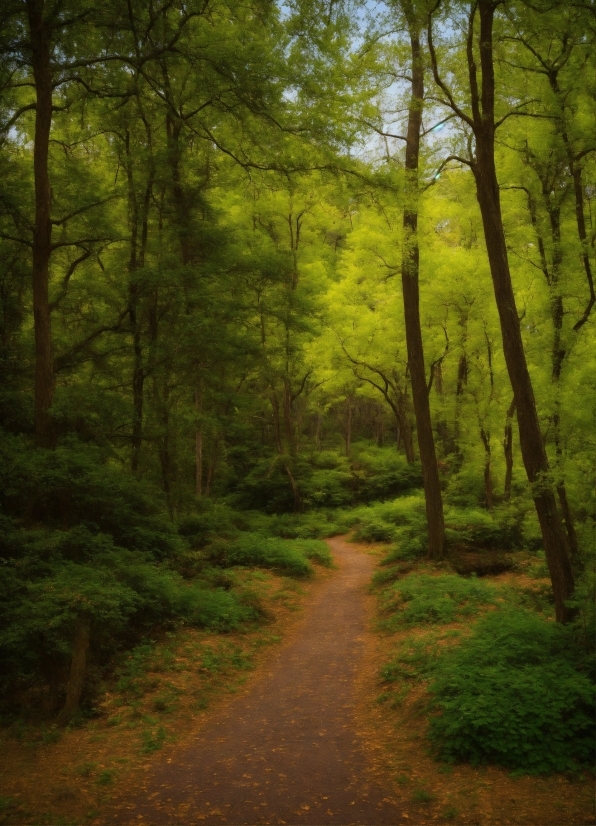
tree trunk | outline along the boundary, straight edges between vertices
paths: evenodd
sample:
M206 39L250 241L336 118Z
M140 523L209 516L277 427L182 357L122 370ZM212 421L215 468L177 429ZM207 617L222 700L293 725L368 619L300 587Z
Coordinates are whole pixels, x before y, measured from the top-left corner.
M513 434L512 421L515 410L515 396L507 410L503 444L506 468L504 484L504 500L509 502L511 494L513 467Z
M409 370L411 379L413 400L424 486L429 537L428 554L431 559L440 559L444 553L444 520L440 482L433 435L425 367L419 305L419 250L417 234L418 210L418 164L424 89L424 66L419 34L420 28L416 22L409 0L404 0L403 6L407 17L412 53L412 91L409 107L406 149L406 207L403 218L404 244L402 258L402 287Z
M52 75L50 58L52 29L48 21L44 20L44 0L27 0L27 7L36 97L34 156L35 212L33 239L32 274L35 351L35 381L34 388L35 439L39 446L50 447L54 444L54 433L50 413L55 387L49 296L49 266L52 249L51 242L52 231L51 216L51 189L48 164L49 140L52 121Z
M396 408L396 415L398 423L398 449L401 441L408 464L412 465L415 461L415 454L412 429L408 413L407 397L399 391Z
M294 513L299 513L302 509L302 504L299 489L291 471L291 469L288 463L284 463L284 468L288 477L292 489L294 502L293 503L293 509Z
M351 451L352 421L352 412L353 408L350 400L348 398L347 407L346 432L345 441L345 447L346 455L349 459Z
M482 116L480 112L478 95L472 105L475 116L474 127L477 157L473 167L496 302L500 321L505 359L516 402L521 451L526 471L530 484L539 521L554 594L557 620L563 622L571 620L575 612L564 604L574 592L574 578L566 548L565 536L557 507L550 474L550 470L539 424L532 384L527 366L509 267L494 155L494 71L492 51L492 31L495 6L491 0L479 0L480 22L480 50L482 69Z
M90 617L85 613L81 613L77 620L72 654L70 674L65 705L59 716L59 724L65 724L69 722L78 710L83 687L86 670L87 656L90 640Z
M129 314L133 335L133 375L132 379L133 399L133 415L132 440L131 469L134 473L138 470L142 439L145 374L143 364L143 358L141 336L138 320L138 293L137 284L132 282L129 289Z
M199 422L195 434L195 494L197 498L201 498L203 494L202 478L203 476L203 433L202 422ZM200 379L195 392L195 409L199 418L202 414L203 399L202 388L202 383Z
M479 429L485 452L484 480L485 492L485 502L488 510L492 510L493 506L493 486L491 468L491 452L490 433L482 427Z
M320 412L317 412L316 425L315 433L314 437L315 445L316 450L321 451L321 436L320 438L321 430L322 416Z

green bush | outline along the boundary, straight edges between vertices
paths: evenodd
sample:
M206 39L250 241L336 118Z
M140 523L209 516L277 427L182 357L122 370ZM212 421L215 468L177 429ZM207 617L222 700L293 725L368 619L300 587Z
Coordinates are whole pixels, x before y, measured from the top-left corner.
M542 619L528 611L510 610L489 613L477 623L471 637L439 658L431 686L433 715L430 721L430 737L441 757L448 760L466 760L474 764L493 762L512 769L533 773L570 770L579 765L594 765L594 683L576 668L578 653L571 629Z
M391 541L407 536L411 533L419 532L426 533L426 518L424 497L418 494L408 496L385 502L378 502L368 506L362 506L353 510L350 515L352 523L355 527L354 538L358 540L371 541Z
M229 630L257 617L254 609L243 604L236 594L204 583L190 584L166 565L157 565L140 553L114 546L108 537L93 537L92 548L98 553L86 561L74 561L56 556L43 564L36 555L8 562L0 567L0 586L5 596L0 609L0 668L5 686L15 681L34 678L37 672L48 678L68 666L76 622L82 612L91 618L91 643L99 662L107 662L115 649L125 646L158 624L178 620L217 630Z
M215 543L206 550L212 554L215 559L227 565L253 565L273 569L295 576L309 576L312 572L312 568L295 541L269 537L260 533L245 532L239 535L236 539L226 542Z
M461 507L447 506L445 510L445 536L448 547L463 548L479 548L509 550L521 547L521 527L509 509L495 509L492 513L477 507Z
M422 487L421 467L418 463L410 465L402 454L398 453L395 447L382 448L370 446L362 446L358 444L354 446L351 466L353 477L352 485L355 495L355 500L361 502L372 502L392 498Z
M0 510L14 519L17 524L32 524L63 530L79 525L85 526L90 532L110 535L118 546L150 553L157 558L164 558L180 549L181 542L174 529L162 512L158 495L148 486L126 472L120 466L107 462L98 449L72 441L53 450L34 449L24 440L2 434L0 438Z
M303 505L308 508L317 508L340 507L351 503L353 498L352 485L352 475L348 469L340 469L316 468L303 475L301 487Z
M290 514L268 515L252 512L247 515L250 526L247 530L256 531L261 531L270 535L290 539L314 539L325 538L342 532L346 528L338 521L336 512L329 510L314 510L301 514Z
M436 576L419 574L408 576L394 584L384 595L386 607L394 613L390 623L420 624L425 623L449 623L459 618L477 613L481 606L494 603L498 592L495 587L481 580L475 579L465 579L455 574L443 574Z
M332 565L333 559L329 549L326 543L317 539L298 539L293 542L293 546L297 552L302 554L306 559L311 560L321 565L328 567Z

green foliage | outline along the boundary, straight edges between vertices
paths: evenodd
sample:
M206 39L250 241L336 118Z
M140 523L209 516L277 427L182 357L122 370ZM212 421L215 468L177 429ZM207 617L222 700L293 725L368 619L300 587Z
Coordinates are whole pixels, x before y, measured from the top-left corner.
M462 548L480 548L509 550L521 547L522 539L521 525L519 521L519 513L510 508L498 508L491 512L477 507L462 507L450 506L445 508L445 538L449 547Z
M255 512L245 514L245 518L248 522L252 531L262 531L270 535L290 539L317 539L329 537L342 532L346 528L338 518L337 511L327 510L313 510L300 514L292 514L288 513L276 515L267 515Z
M393 498L422 487L422 479L420 464L409 465L404 455L396 451L394 447L380 448L365 447L358 444L353 451L352 467L356 480L357 501L364 502L371 502Z
M425 505L423 496L416 494L384 502L380 502L354 509L349 515L351 522L355 527L354 538L358 540L371 541L389 541L408 538L417 532L425 533L426 527Z
M442 574L435 576L425 574L409 575L395 584L384 593L385 610L393 612L388 625L405 624L446 623L478 613L482 606L493 604L497 597L498 589L482 580L474 579L465 579L455 574Z
M21 522L39 524L63 530L79 525L86 527L91 533L97 532L110 535L116 545L152 554L157 558L163 558L179 549L181 545L172 526L164 517L159 498L147 483L140 482L117 465L107 461L98 449L73 440L52 450L32 449L27 440L2 433L0 440L0 508Z
M528 611L492 611L478 622L469 638L439 658L430 688L433 696L430 735L440 757L449 760L468 760L474 764L492 762L523 772L539 773L570 770L579 765L592 765L594 756L594 684L575 667L578 654L571 629L543 620Z
M237 539L228 542L222 541L214 544L207 550L224 564L231 565L254 565L274 569L293 576L309 576L313 571L307 559L306 552L314 555L317 551L311 546L311 542L323 546L315 540L287 540L269 537L263 534L246 532L239 535Z
M448 640L452 641L456 638L451 635L442 635L433 630L420 636L410 638L402 643L396 655L380 669L380 676L385 683L391 683L423 679L428 677L432 673L441 650L439 643Z

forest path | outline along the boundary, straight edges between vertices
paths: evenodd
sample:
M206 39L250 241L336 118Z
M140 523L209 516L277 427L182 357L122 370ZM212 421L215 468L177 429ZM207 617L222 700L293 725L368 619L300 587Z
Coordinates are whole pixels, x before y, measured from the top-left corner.
M391 794L391 781L373 773L356 720L358 693L356 678L362 665L370 632L371 598L366 591L375 560L340 537L328 541L338 568L317 590L305 610L305 614L292 636L251 686L199 730L192 745L155 766L139 794L123 803L109 823L164 824L328 824L380 826L401 821L401 810Z

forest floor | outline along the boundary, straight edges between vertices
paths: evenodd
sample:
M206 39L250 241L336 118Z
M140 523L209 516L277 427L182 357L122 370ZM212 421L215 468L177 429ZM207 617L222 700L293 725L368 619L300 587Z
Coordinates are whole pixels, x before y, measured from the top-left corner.
M338 566L336 570L317 570L317 578L305 583L249 569L242 574L270 616L270 623L248 633L219 635L183 628L130 657L119 681L103 697L100 717L67 731L30 726L2 731L2 789L0 823L7 824L241 824L454 824L568 826L594 823L593 780L554 775L545 778L515 777L496 767L447 766L434 761L426 748L422 685L411 690L405 701L390 708L379 700L379 668L389 660L400 635L417 633L412 629L388 635L374 632L375 598L367 587L380 549L372 545L356 545L337 538L328 540Z

